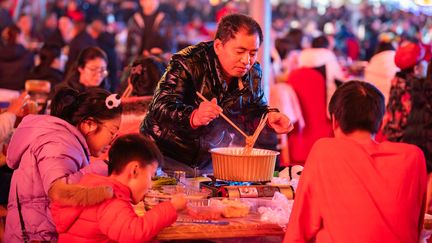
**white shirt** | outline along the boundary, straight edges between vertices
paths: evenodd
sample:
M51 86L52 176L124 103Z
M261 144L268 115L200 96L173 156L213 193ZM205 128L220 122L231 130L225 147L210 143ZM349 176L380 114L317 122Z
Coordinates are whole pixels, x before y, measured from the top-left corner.
M389 51L384 51L377 54L373 56L368 64L365 69L365 81L369 82L378 88L383 94L385 98L385 103L387 104L389 96L391 84L391 81L395 75L400 69L395 65L394 61L395 55L395 50L387 50Z

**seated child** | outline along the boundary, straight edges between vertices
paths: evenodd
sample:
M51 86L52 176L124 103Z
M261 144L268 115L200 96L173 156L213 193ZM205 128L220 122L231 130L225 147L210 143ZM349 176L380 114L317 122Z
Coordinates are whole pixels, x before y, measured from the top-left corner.
M156 206L141 217L137 216L132 206L143 200L145 194L151 186L151 177L155 174L158 164L162 162L162 156L156 145L144 136L137 134L129 134L116 139L109 151L108 177L91 174L84 175L79 184L86 187L109 186L113 191L113 197L93 206L82 206L82 200L77 200L77 205L67 206L56 201L52 205L52 212L56 228L59 234L59 242L109 242L113 241L124 242L138 242L149 241L157 235L159 231L175 222L177 217L177 211L185 208L186 202L184 196L174 196L171 201L162 203Z

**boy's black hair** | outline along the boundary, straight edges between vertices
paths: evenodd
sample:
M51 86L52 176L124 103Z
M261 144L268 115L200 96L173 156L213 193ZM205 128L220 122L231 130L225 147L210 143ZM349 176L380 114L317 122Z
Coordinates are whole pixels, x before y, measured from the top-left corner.
M143 135L139 134L128 134L117 138L112 145L109 152L108 174L120 174L124 169L128 163L132 161L136 161L140 163L141 167L148 165L154 162L158 163L160 166L163 162L163 157L160 151L155 143L151 140Z
M367 131L373 134L377 133L381 125L382 119L385 111L384 98L383 94L374 86L368 83L360 81L351 81L346 83L345 83L338 88L332 97L329 106L329 113L334 116L334 118L338 123L343 133L348 134L358 130Z

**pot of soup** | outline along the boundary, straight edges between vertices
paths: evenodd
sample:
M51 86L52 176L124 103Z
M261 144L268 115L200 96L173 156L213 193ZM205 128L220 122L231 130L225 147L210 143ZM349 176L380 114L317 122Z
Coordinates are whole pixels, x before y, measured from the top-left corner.
M253 148L253 149L242 147L223 147L219 148L215 148L210 150L213 166L213 170L215 178L224 180L235 181L271 181L275 167L276 159L279 152L270 150Z

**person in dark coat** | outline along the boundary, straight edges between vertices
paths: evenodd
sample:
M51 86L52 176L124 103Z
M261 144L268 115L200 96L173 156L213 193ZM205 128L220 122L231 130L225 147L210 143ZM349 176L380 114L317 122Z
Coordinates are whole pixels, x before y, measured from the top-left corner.
M259 47L262 41L262 32L258 23L250 17L238 13L224 17L219 24L215 41L205 42L187 48L175 54L170 61L167 70L159 82L146 116L141 127L141 132L150 135L155 141L165 157L165 163L163 169L169 172L175 170L184 170L188 176L193 175L196 167L202 172L211 172L211 167L209 149L217 147L226 147L230 145L245 145L245 138L223 119L219 117L222 112L227 116L247 134L253 134L260 121L260 117L265 113L269 113L268 126L261 134L256 147L275 149L277 141L276 133L286 133L292 130L292 125L286 116L268 107L261 81L262 75L261 67L256 60ZM199 92L210 101L202 101L195 92Z
M398 142L402 140L403 134L407 124L408 117L411 111L411 88L413 83L426 76L424 65L428 63L425 59L429 58L425 55L425 51L422 46L416 43L409 43L398 48L395 55L395 65L400 68L391 82L390 94L383 121L382 133L387 140L395 142Z
M76 60L80 52L85 49L89 47L97 47L98 45L95 39L89 34L84 26L84 23L80 22L81 23L75 23L75 28L83 30L79 31L77 35L70 41L69 48L68 60L66 64L66 72L68 72L72 66L72 65ZM82 25L81 27L79 26Z
M150 54L158 54L170 51L173 45L173 40L174 40L170 26L171 22L167 14L161 11L159 4L160 4L160 0L140 0L141 9L134 14L129 20L127 26L128 30L126 54L126 62L130 62L135 58L143 54L147 55Z
M24 46L18 42L18 37L20 33L20 29L15 25L12 25L5 28L2 32L2 36L0 44L0 88L6 89L19 90L24 89L25 78L27 73L34 65L33 54L24 48Z
M46 39L45 44L56 45L62 48L66 46L71 40L72 38L73 28L73 24L70 18L66 16L61 16L63 17L60 17L58 22L58 26L48 38Z
M39 52L40 64L33 69L27 77L27 80L33 79L38 80L48 80L51 84L51 90L53 90L56 85L62 82L64 77L63 72L60 71L61 67L59 67L61 51L60 47L53 45L44 45Z
M108 69L109 73L107 78L109 83L109 88L111 92L117 91L119 84L118 70L121 68L119 59L115 49L115 35L106 31L106 21L103 16L97 16L99 17L94 17L90 25L88 26L87 31L93 39L95 39L98 46L100 48L107 54L108 62Z
M5 28L10 25L13 24L13 21L11 17L9 12L10 2L9 0L0 0L0 32Z
M428 173L432 173L432 64L429 63L427 75L426 79L414 79L411 85L410 97L411 105L411 110L408 116L405 129L403 130L402 141L408 143L416 145L422 149L426 159Z
M107 86L105 78L108 76L107 66L108 60L106 55L104 51L97 47L89 47L80 52L77 59L73 65L71 69L66 75L66 77L63 83L59 84L59 88L66 86L70 87L81 92L85 90L90 87L98 87L103 88L107 90Z
M43 21L42 25L38 27L38 36L41 40L42 42L46 42L53 34L58 28L58 15L57 17L56 13L52 12L47 15Z

